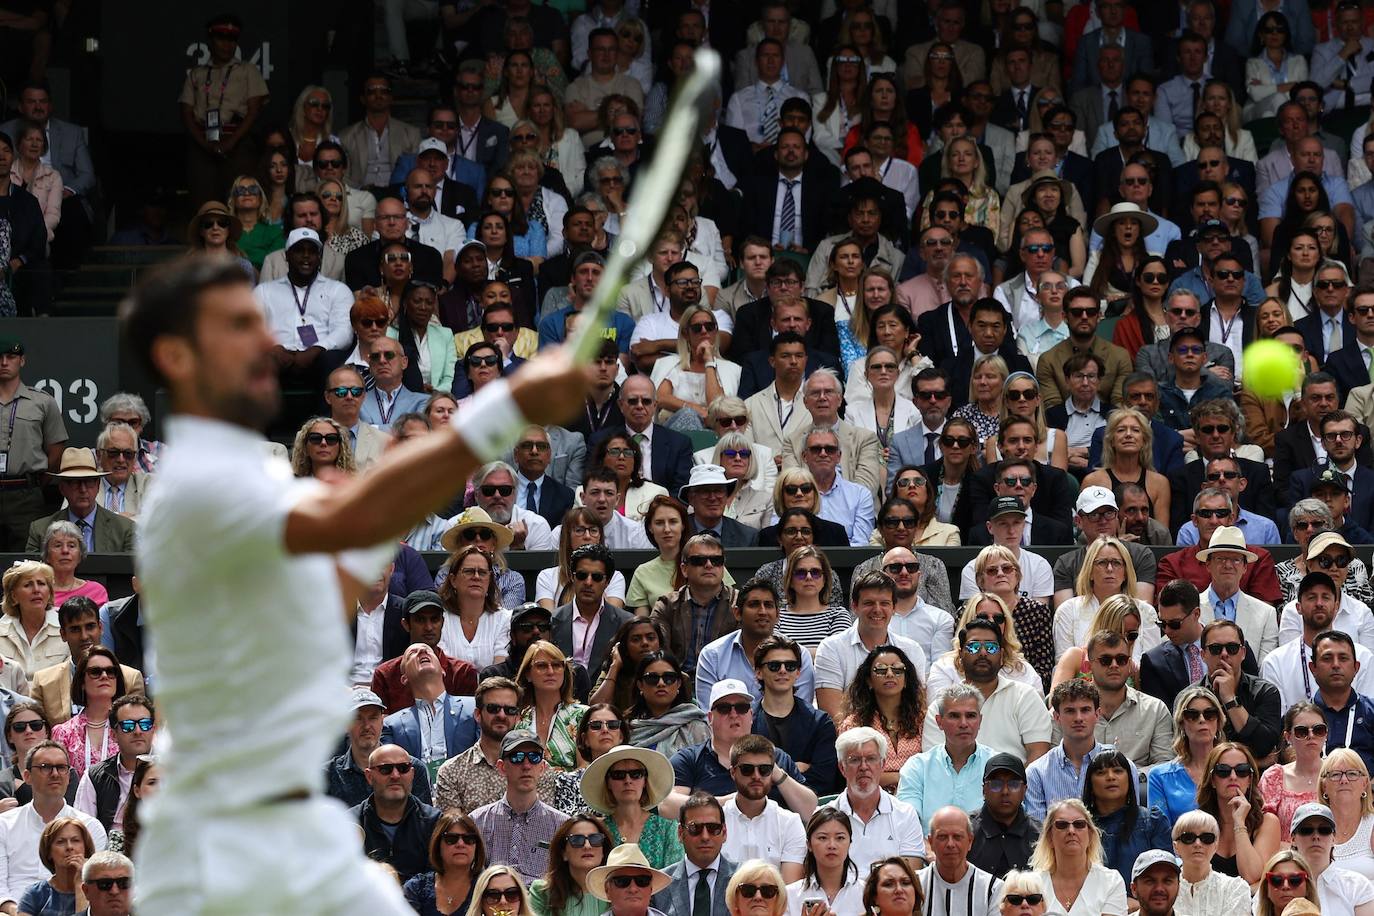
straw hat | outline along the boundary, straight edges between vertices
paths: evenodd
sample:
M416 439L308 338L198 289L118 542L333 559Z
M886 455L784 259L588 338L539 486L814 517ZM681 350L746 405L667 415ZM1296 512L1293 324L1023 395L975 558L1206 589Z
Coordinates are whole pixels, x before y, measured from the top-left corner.
M58 471L49 475L55 479L72 480L102 478L107 477L108 473L100 470L95 458L94 451L89 448L67 447L63 452Z
M463 532L474 528L486 528L495 534L497 550L503 550L509 547L513 541L513 533L509 527L494 522L484 509L475 506L468 508L455 518L455 525L441 535L441 546L452 553L459 548ZM467 542L462 542L460 546L466 546Z
M1068 207L1071 196L1072 183L1062 178L1051 169L1043 169L1034 173L1027 183L1022 194L1023 208L1033 204L1033 192L1039 185L1047 183L1054 183L1058 185L1061 193L1062 206Z
M1116 222L1125 219L1135 219L1141 224L1141 240L1153 233L1158 227L1158 219L1151 214L1143 210L1134 203L1123 201L1112 206L1109 212L1097 218L1094 222L1092 227L1094 232L1105 239Z
M598 899L609 902L609 898L606 893L606 883L615 871L626 868L634 868L646 870L652 874L651 894L656 894L668 887L674 880L665 872L651 867L647 859L637 844L623 844L614 848L608 855L607 864L591 869L586 878L587 891Z
M603 814L610 814L616 806L606 790L607 773L615 764L625 761L639 762L647 768L648 800L643 807L653 810L670 793L674 783L674 772L667 758L659 751L620 744L594 760L585 769L581 778L581 792L589 806Z
M240 221L225 204L218 201L209 201L202 204L188 225L187 240L196 240L199 236L201 219L210 215L223 217L229 219L228 238L228 244L235 244L241 235L242 229Z
M1212 535L1207 548L1199 551L1196 557L1201 561L1206 562L1213 554L1221 552L1242 554L1248 563L1256 562L1259 558L1257 554L1247 549L1245 538L1239 527L1233 526L1220 526Z
M679 488L679 499L686 501L688 491L693 488L707 486L725 486L729 492L737 482L737 478L728 478L723 466L712 464L698 464L691 468L689 482Z

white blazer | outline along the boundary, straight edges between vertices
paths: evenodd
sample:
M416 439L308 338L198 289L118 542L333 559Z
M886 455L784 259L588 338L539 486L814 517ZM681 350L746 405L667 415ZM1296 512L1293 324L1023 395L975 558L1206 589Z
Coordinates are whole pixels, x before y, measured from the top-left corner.
M1241 591L1236 600L1236 622L1240 627L1251 650L1257 653L1256 663L1261 664L1264 659L1278 644L1278 615L1272 606ZM1201 621L1205 624L1215 620L1208 598L1209 591L1204 592L1201 599Z

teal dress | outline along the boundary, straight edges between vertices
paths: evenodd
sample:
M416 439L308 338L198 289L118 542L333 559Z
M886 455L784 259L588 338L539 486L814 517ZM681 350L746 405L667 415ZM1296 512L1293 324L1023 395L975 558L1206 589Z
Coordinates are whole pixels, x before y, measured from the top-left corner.
M545 878L535 879L529 888L530 908L535 916L600 916L607 910L607 904L587 892L568 900L560 911L556 912L549 909L548 898L548 883Z
M651 813L642 830L637 845L647 859L650 867L662 870L684 858L685 853L678 834L676 823L656 814ZM616 846L625 843L613 816L606 816L604 820Z
M284 247L284 238L281 225L273 225L259 221L253 229L240 235L236 243L240 251L252 264L255 269L260 271L267 255Z

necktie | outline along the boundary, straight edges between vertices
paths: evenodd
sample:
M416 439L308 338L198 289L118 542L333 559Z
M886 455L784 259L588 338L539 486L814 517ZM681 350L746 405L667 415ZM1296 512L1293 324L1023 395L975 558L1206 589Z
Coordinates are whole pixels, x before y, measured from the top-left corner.
M692 916L710 916L711 910L711 894L709 880L712 869L708 868L699 871L693 898Z
M91 537L92 527L84 518L76 520L76 524L81 533L88 552L92 552L94 550Z
M1108 119L1114 122L1119 112L1118 90L1109 90Z
M1025 129L1028 125L1028 107L1027 98L1028 90L1017 90L1017 100L1016 105L1019 121L1019 129Z
M1374 349L1370 349L1366 348L1364 352L1365 357L1368 364L1368 373L1371 379L1371 382L1374 382Z
M527 483L526 494L525 507L528 511L537 512L537 501L536 486L534 482Z
M1341 321L1338 316L1337 318L1327 318L1329 329L1326 351L1328 357L1343 346L1342 337Z
M1203 667L1201 659L1199 647L1194 642L1186 647L1185 655L1187 662L1190 683L1196 683L1200 682L1203 676Z
M1197 81L1191 82L1192 104L1192 110L1195 116L1200 104L1201 90L1201 84Z
M771 87L765 87L767 92L763 113L762 124L764 139L769 144L776 142L779 131L778 118L778 107L775 93Z
M785 246L794 244L796 232L796 204L794 190L799 183L799 179L792 179L782 178L781 180L785 187L779 226L779 243Z
M940 434L933 432L925 432L926 443L924 459L926 464L932 464L937 458L935 451L936 443Z

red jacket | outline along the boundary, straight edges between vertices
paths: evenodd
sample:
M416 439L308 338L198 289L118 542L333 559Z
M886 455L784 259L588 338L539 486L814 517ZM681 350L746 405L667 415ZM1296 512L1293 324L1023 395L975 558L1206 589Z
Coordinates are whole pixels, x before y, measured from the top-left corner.
M1203 545L1193 545L1161 557L1158 563L1156 577L1156 586L1159 590L1170 581L1181 578L1190 581L1202 592L1212 585L1208 568L1196 558ZM1250 545L1246 548L1255 553L1259 559L1248 565L1240 583L1240 590L1277 608L1281 602L1281 591L1271 554L1262 547Z
M401 668L401 656L382 662L374 671L371 688L384 702L387 714L411 707L414 703L414 696L404 680ZM478 682L478 673L474 666L463 660L450 658L435 646L434 651L444 672L444 685L447 693L457 696L473 696Z

